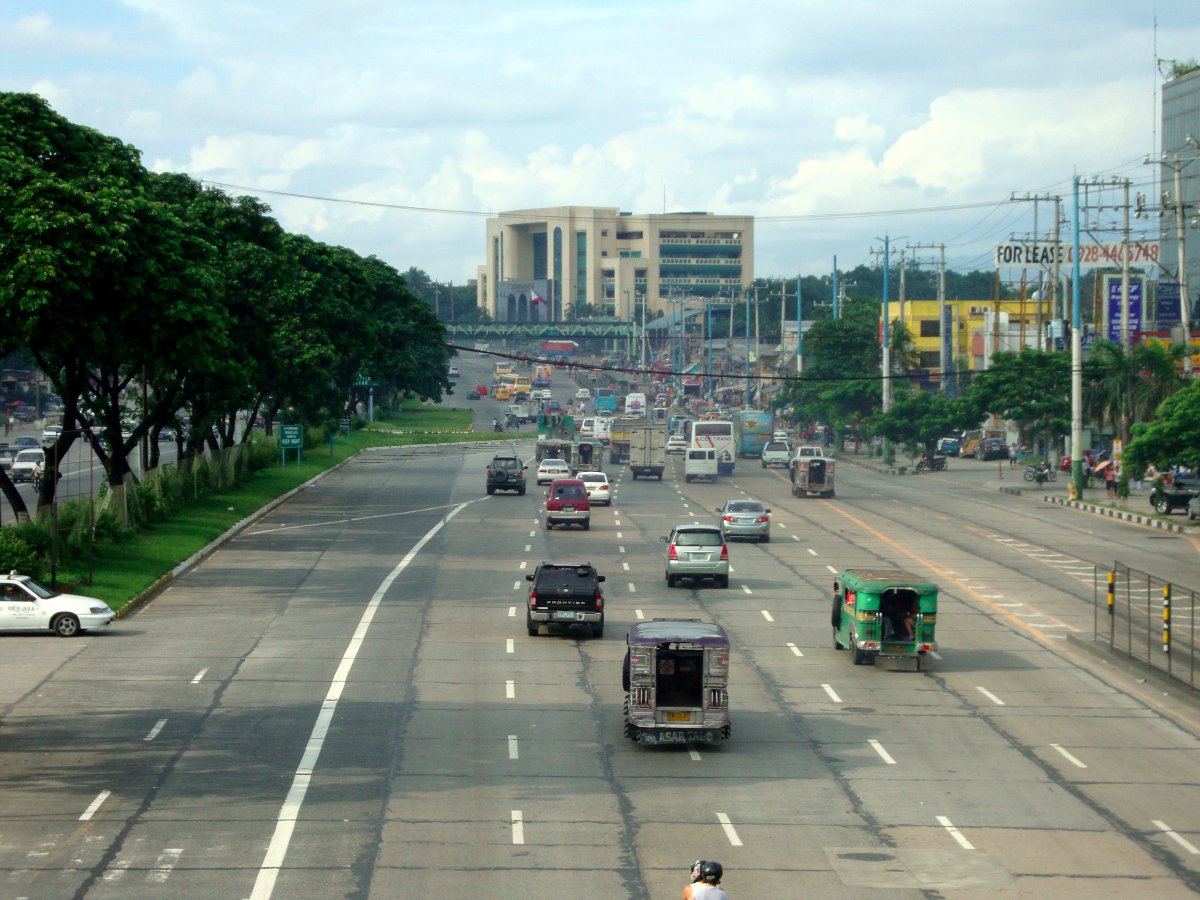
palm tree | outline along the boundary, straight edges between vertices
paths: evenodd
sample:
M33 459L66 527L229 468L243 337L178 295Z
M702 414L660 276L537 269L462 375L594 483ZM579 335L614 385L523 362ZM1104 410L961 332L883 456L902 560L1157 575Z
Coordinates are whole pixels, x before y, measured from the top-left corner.
M1183 345L1166 345L1156 342L1139 345L1129 351L1109 341L1098 341L1085 367L1084 410L1086 417L1110 428L1125 446L1130 441L1132 423L1152 418L1159 404L1184 385L1177 366L1186 350Z

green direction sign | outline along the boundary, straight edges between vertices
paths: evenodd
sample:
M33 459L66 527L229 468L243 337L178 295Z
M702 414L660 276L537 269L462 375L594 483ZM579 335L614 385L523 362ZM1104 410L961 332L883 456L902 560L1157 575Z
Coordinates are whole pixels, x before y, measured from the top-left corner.
M354 377L353 386L358 387L373 387L378 385L377 381L364 374L359 374Z
M281 425L280 429L279 444L282 449L302 449L303 445L303 426L299 425Z

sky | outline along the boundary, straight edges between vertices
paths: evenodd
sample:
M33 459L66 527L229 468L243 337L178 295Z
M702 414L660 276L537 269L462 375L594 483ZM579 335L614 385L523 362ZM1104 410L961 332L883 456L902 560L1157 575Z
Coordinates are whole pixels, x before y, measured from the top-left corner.
M635 0L512 0L505 4L466 0L0 0L0 90L38 93L65 117L137 146L148 169L177 172L264 200L285 228L457 284L474 277L483 258L485 218L504 210L563 205L606 206L637 213L689 210L755 217L757 276L820 275L876 262L883 237L925 265L942 243L953 270L991 269L995 244L1050 228L1053 207L1024 198L1059 194L1069 217L1072 177L1127 178L1153 198L1159 167L1144 160L1158 153L1160 61L1200 57L1200 2L968 0L824 0Z

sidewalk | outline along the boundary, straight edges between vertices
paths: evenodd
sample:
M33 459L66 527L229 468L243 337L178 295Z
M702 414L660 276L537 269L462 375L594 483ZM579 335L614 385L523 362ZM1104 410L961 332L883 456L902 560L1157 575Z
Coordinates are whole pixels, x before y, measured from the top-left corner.
M957 480L977 484L980 488L1032 498L1142 525L1180 533L1200 533L1200 526L1191 524L1185 514L1159 515L1151 509L1149 501L1150 490L1147 483L1141 491L1131 491L1128 497L1121 499L1108 497L1103 486L1085 488L1078 500L1068 500L1069 472L1056 472L1056 480L1039 485L1024 480L1024 465L1010 466L1006 463L986 463L970 459L951 457L949 470L945 473L915 473L912 467L899 461L897 465L886 466L879 457L857 456L850 452L841 452L836 455L837 461L865 467L882 474L917 477L959 476Z

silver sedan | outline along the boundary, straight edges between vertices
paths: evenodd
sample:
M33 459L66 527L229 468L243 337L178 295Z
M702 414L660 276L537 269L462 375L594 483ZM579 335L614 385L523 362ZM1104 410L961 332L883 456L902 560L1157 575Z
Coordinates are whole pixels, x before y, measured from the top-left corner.
M737 499L728 501L723 507L716 510L720 517L718 524L724 538L739 537L752 538L764 543L770 541L770 510L759 501Z

